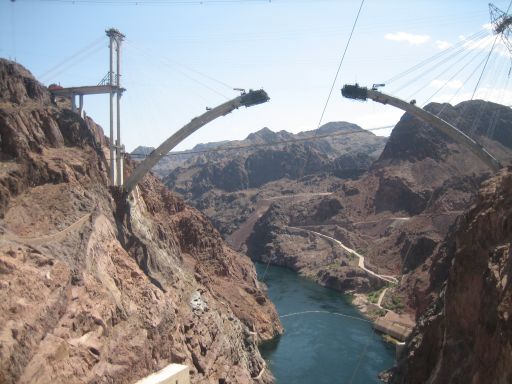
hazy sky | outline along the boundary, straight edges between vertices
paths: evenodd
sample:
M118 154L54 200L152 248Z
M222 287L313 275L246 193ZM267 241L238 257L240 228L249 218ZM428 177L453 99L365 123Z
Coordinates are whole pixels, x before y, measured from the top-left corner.
M127 90L122 99L122 120L123 140L129 151L139 145L156 146L194 117L204 112L206 106L213 107L238 95L231 88L264 88L272 98L269 103L247 109L241 109L206 126L189 138L179 149L188 148L200 142L240 139L265 126L275 131L283 129L294 132L316 128L361 0L264 1L252 0L183 1L163 0L145 1L95 0L15 1L1 0L0 5L0 56L18 60L46 85L56 82L64 86L96 85L108 71L108 42L104 30L114 26L127 36L122 53L123 83ZM339 90L344 83L358 82L365 85L384 82L446 48L452 53L430 67L426 66L399 81L389 83L384 90L403 98L416 98L420 105L442 87L432 100L457 102L470 98L494 38L487 24L490 20L487 0L366 0L323 121L350 121L367 128L395 124L403 113L388 106L342 99ZM509 82L510 56L499 39L475 97L512 104ZM108 130L108 95L85 97L85 109L95 120ZM487 38L474 44L469 37L479 32ZM510 0L495 0L496 6L506 11ZM462 47L456 51L453 45Z

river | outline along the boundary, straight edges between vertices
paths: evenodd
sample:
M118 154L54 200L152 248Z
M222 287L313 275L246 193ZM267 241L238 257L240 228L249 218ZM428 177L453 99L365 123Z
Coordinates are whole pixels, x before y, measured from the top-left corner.
M265 276L269 297L274 303L280 315L285 331L284 335L274 341L261 346L260 350L277 380L277 384L355 384L380 383L377 374L393 365L395 352L393 347L383 341L380 336L374 333L371 326L341 293L323 287L285 268L269 266ZM256 263L259 278L261 278L267 265ZM307 311L320 311L293 315L287 315Z

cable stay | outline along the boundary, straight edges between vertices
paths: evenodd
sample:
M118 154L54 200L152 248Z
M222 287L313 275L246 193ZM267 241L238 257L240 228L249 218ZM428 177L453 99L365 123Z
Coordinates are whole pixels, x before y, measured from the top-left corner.
M231 90L235 88L223 81L212 76L182 64L176 62L161 54L161 52L154 52L146 47L141 47L130 40L127 40L127 46L138 52L145 58L152 58L151 63L154 64L155 60L165 67L177 72L181 75L190 80L227 100L231 99L228 96L209 85L177 67L180 66L188 71L199 75L222 86Z
M105 41L105 37L101 36L68 57L63 60L59 63L37 76L39 79L43 80L53 76L57 76L62 73L66 70L80 62L80 61L103 48L103 45Z
M345 84L342 89L342 95L347 98L366 101L367 98L385 105L389 104L410 113L421 120L431 125L435 128L447 135L455 141L467 148L486 164L493 172L497 172L501 167L500 162L488 152L478 143L454 126L437 116L411 103L383 93L376 90L358 86L357 84L353 85Z
M432 73L431 78L438 79L442 79L444 75L451 71L458 68L458 64L466 60L465 64L459 69L438 89L436 93L437 93L447 85L451 81L457 76L476 59L481 56L481 52L477 50L474 52L472 50L468 50L453 62L448 65L438 73ZM423 89L425 88L425 84L421 84L417 89L408 96L403 99L407 100L411 99ZM440 64L448 63L447 62L440 63L433 68L425 72L425 74L432 72L436 69L441 69ZM413 81L407 83L412 85ZM473 52L473 56L468 59ZM460 53L464 53L463 49ZM428 79L430 84L431 79Z
M472 58L457 71L447 80L443 83L439 89L438 89L429 97L426 100L423 104L424 106L434 97L441 91L451 82L465 70L470 64L474 62L474 60L480 56L480 52L476 52L478 53ZM478 68L482 65L485 59L484 59L479 62L479 63L477 67ZM439 75L441 76L444 75L445 71ZM405 99L409 99L413 96L410 96ZM459 90L462 88L460 86Z
M444 55L449 54L464 47L469 43L480 40L483 36L484 37L488 35L488 31L484 30L480 30L467 38L450 47L445 49L438 53L425 59L419 63L414 65L406 70L384 81L385 84L389 84L393 83L417 70L422 68L426 65L428 65L443 57Z

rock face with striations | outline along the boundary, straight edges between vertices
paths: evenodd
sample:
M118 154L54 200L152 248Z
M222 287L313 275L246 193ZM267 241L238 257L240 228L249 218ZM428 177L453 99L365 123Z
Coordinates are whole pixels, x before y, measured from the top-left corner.
M108 187L107 148L101 129L89 118L84 120L71 111L54 105L46 88L41 85L22 66L6 60L0 62L0 383L95 383L100 382L131 383L173 362L189 365L192 383L271 383L272 378L256 346L258 342L270 339L282 331L275 309L258 285L254 267L248 258L230 249L204 215L184 203L153 176L147 176L128 201L113 197Z
M512 260L512 168L508 168L483 184L475 203L468 212L463 215L446 239L441 252L436 255L436 266L431 280L432 288L442 290L441 294L423 314L391 379L390 383L476 383L512 383L512 356L510 344L512 337L512 288L511 284Z

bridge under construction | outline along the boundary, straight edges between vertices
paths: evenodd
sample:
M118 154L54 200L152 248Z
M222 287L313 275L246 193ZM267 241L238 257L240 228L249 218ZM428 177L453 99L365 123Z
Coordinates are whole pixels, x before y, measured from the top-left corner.
M109 144L110 156L110 185L127 196L159 160L186 138L203 126L217 118L228 114L242 106L248 107L264 103L270 100L265 90L251 90L247 92L243 89L234 89L242 94L214 108L207 108L207 112L195 118L167 139L144 160L135 169L125 182L124 177L124 146L121 141L121 95L127 90L121 86L121 46L125 36L115 28L107 29L106 34L109 38L110 64L108 73L97 85L89 86L63 87L55 85L50 85L49 89L54 97L63 97L70 100L72 111L78 113L83 117L84 111L84 95L110 94L110 140ZM76 99L78 95L79 102L77 107Z

